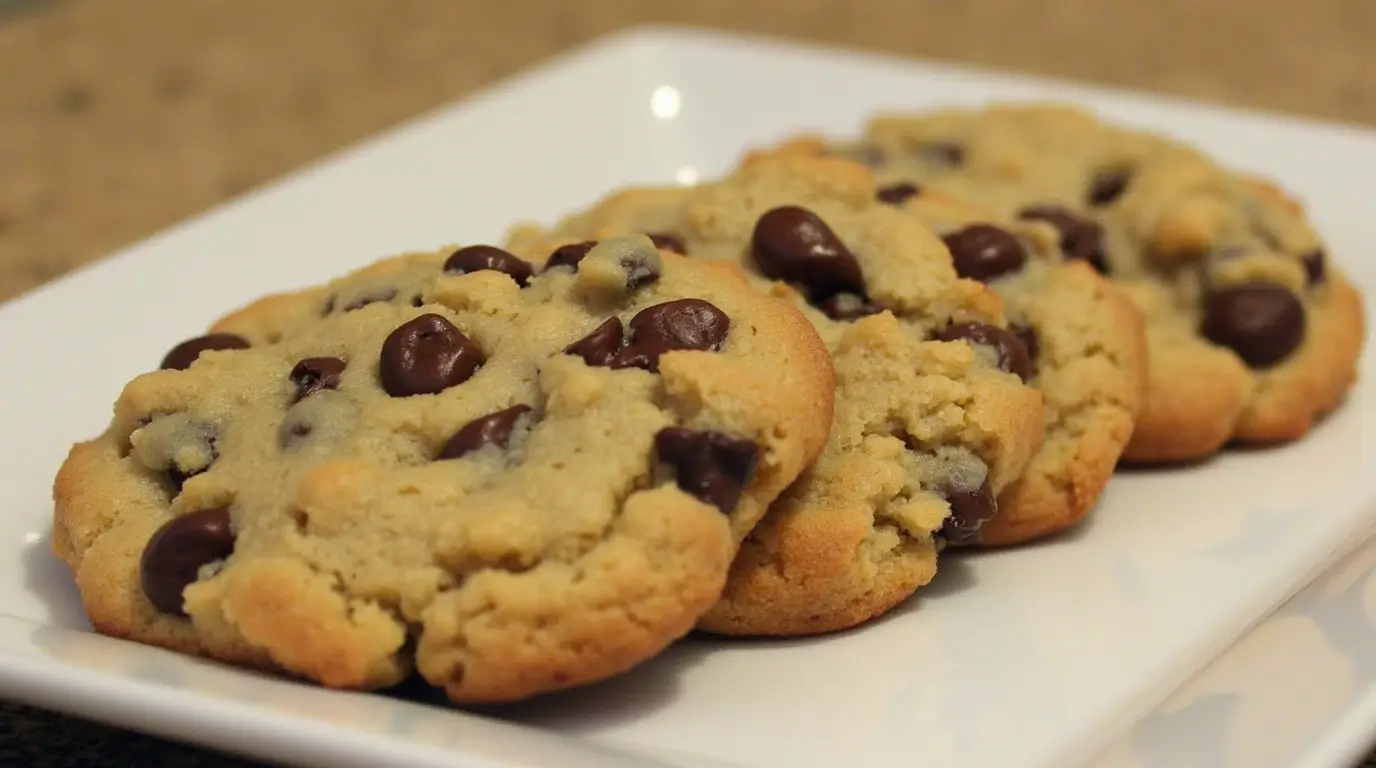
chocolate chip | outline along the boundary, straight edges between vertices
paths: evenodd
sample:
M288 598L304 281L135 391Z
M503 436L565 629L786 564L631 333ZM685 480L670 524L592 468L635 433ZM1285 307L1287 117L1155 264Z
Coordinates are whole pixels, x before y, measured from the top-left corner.
M1059 245L1066 259L1087 261L1100 274L1108 274L1108 267L1103 248L1103 229L1097 222L1076 215L1066 208L1056 205L1045 204L1026 207L1017 214L1020 219L1045 221L1056 228L1060 236Z
M520 404L473 420L457 431L446 443L438 456L439 460L456 459L470 452L478 450L487 445L494 445L503 449L507 447L516 422L523 416L532 410L529 405Z
M947 342L965 340L971 343L992 348L996 354L999 368L1016 375L1025 382L1032 377L1034 370L1028 348L1016 333L984 323L958 323L947 327L935 336L937 340Z
M1323 282L1326 275L1326 259L1325 252L1319 248L1300 256L1306 273L1308 285L1313 286Z
M213 333L184 341L172 348L166 355L160 365L161 369L187 370L202 352L214 350L227 350L244 349L250 346L249 342L241 336L229 333Z
M362 308L370 304L390 301L396 297L397 293L396 289L392 288L385 288L366 293L354 299L354 300L342 307L342 312L351 312Z
M1022 245L1016 237L1003 229L985 224L975 224L945 235L942 239L951 253L956 271L960 276L985 282L1021 268L1026 261L1027 255Z
M635 315L629 323L628 344L613 354L608 364L613 368L639 367L657 373L661 354L676 350L718 350L728 335L731 321L721 310L708 302L698 299L680 299L648 307Z
M614 317L601 324L586 337L565 347L563 353L581 356L589 366L606 366L614 355L621 347L623 328L621 321Z
M418 308L423 306L425 302L421 295L416 295L411 298L410 303L412 307Z
M667 250L682 255L687 255L687 248L684 239L672 233L653 233L648 235L655 247L661 250Z
M468 380L486 360L478 346L441 315L425 314L411 320L394 330L383 343L380 356L380 377L384 390L393 397L437 393Z
M184 616L183 589L198 580L201 567L225 559L233 552L235 541L228 509L223 506L188 513L168 521L155 532L145 547L140 562L141 587L149 602L162 613Z
M802 285L807 289L813 301L820 302L833 295L843 292L864 294L864 281L858 261L821 218L810 211L796 206L784 206L772 209L761 216L755 224L752 240L754 258L762 273L768 277Z
M952 544L968 544L978 541L980 527L997 514L997 501L987 479L978 489L943 488L936 492L947 501L951 509L950 515L943 523L940 535Z
M293 403L320 391L336 389L340 381L340 377L346 366L345 361L332 357L316 357L303 359L294 366L289 377L296 387L296 396Z
M655 448L658 461L673 467L677 486L685 492L727 513L734 509L744 488L751 481L758 461L759 449L753 442L712 431L699 431L672 426L658 432L655 438Z
M1127 188L1130 178L1129 173L1123 169L1112 169L1097 172L1091 182L1087 195L1088 203L1094 206L1101 206L1109 204L1118 198Z
M819 309L830 318L840 321L854 320L883 311L883 307L870 301L863 297L847 293L841 293L827 299L819 305Z
M1039 337L1035 329L1031 325L1014 323L1009 325L1009 330L1013 333L1022 341L1027 352L1030 363L1035 367L1040 355L1040 346Z
M580 243L568 244L557 248L546 261L543 270L547 271L557 267L566 266L576 271L580 261L597 245L597 241L585 241Z
M898 182L885 186L879 187L876 193L876 198L881 202L896 205L901 204L920 194L920 188L915 184L908 182Z
M1231 286L1215 290L1207 298L1201 334L1210 341L1233 350L1252 368L1267 368L1283 360L1299 346L1305 336L1306 316L1302 304L1294 294L1282 286L1263 283L1254 283Z
M628 292L657 281L661 274L661 263L657 253L639 253L633 250L621 258L620 265L625 274L625 287Z
M927 142L918 146L917 150L920 155L931 161L950 166L958 166L963 164L965 159L965 150L960 144L948 141Z
M443 272L464 274L484 270L498 271L509 276L521 287L525 287L533 274L533 268L529 263L502 249L486 245L475 245L458 249L447 259L443 267Z

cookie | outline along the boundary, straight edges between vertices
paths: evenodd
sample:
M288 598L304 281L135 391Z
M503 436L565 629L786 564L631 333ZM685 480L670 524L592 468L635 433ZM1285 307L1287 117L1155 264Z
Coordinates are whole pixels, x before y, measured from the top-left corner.
M93 626L102 633L240 664L286 672L333 687L366 689L392 685L414 671L460 703L509 701L605 678L645 660L688 631L717 600L739 542L822 447L832 415L833 373L819 337L799 311L752 291L737 269L661 253L645 238L631 236L583 250L580 265L531 274L525 263L483 246L391 259L327 285L265 299L218 322L213 333L175 346L159 367L125 386L105 434L75 446L56 477L54 549L70 566Z
M1141 462L1201 459L1230 442L1269 444L1302 438L1317 418L1336 408L1351 385L1365 336L1362 299L1330 259L1324 244L1297 203L1271 184L1223 167L1198 150L1160 136L1104 123L1088 112L1056 104L1025 104L874 118L859 142L833 146L835 152L867 162L886 186L907 185L975 203L998 218L1042 221L1058 229L1066 253L1103 271L1137 304L1146 318L1150 365L1149 397L1124 456Z
M876 199L913 214L941 238L952 254L957 273L986 282L1003 300L1011 326L1024 338L1033 372L1028 381L1042 391L1045 404L1045 439L1020 478L999 495L999 515L981 529L980 545L998 546L1030 542L1071 528L1088 514L1104 490L1130 438L1146 397L1147 357L1143 316L1133 303L1083 259L1065 259L1059 229L1044 220L999 220L971 205L903 181L884 184L876 190ZM798 138L773 149L752 152L750 156L779 155L825 156L830 148L820 139Z
M915 218L876 201L873 178L861 165L830 158L761 157L723 180L693 188L635 188L612 194L586 212L572 215L548 230L532 225L513 230L507 242L514 251L550 255L551 262L577 243L626 232L641 232L694 259L735 263L749 270L759 288L792 301L818 329L836 367L835 419L823 455L776 503L747 539L732 568L722 599L698 624L705 631L737 635L807 635L849 628L886 612L932 579L942 542L974 542L988 519L997 519L997 495L1016 479L1041 440L1043 424L1041 396L1019 378L1030 373L1025 345L1006 325L999 298L983 284L957 277L948 250Z

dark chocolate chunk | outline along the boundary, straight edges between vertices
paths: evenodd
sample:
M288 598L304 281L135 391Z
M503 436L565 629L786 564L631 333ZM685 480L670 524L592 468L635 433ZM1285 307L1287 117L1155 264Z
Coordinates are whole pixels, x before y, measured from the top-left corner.
M759 456L759 448L755 443L713 431L700 431L677 427L662 429L655 437L655 448L658 461L674 468L676 485L685 492L717 508L724 513L730 513L735 507L742 491L753 478Z
M1302 342L1306 329L1306 314L1300 300L1291 292L1282 286L1264 283L1250 283L1217 289L1208 295L1200 333L1214 343L1233 349L1254 370L1268 368L1287 358Z
M1014 332L983 323L958 323L950 326L935 335L937 340L949 342L960 340L966 340L972 343L990 347L995 350L999 366L1002 370L1015 374L1024 381L1030 380L1034 372L1030 354L1025 344Z
M444 317L436 314L424 314L409 321L390 333L382 345L379 371L383 389L394 398L437 393L470 379L486 360L479 347Z
M1012 323L1009 328L1023 343L1027 351L1029 359L1034 369L1040 355L1040 340L1035 328L1027 324Z
M805 288L814 302L820 302L838 293L846 292L863 295L865 286L860 266L854 256L820 217L808 210L795 206L785 206L772 209L761 216L754 227L752 242L754 258L762 273L767 277L801 285Z
M1110 169L1099 172L1093 177L1087 195L1087 200L1090 205L1099 206L1110 204L1121 196L1126 189L1131 177L1126 169Z
M628 324L628 344L613 354L609 364L612 368L638 367L653 372L658 372L659 357L666 352L677 350L718 350L727 337L730 327L730 320L720 309L702 299L680 299L648 307L635 315Z
M338 388L340 376L347 366L344 360L332 357L315 357L303 359L296 364L290 374L290 379L296 386L295 402L322 390L332 390Z
M974 224L946 235L942 239L951 253L957 274L963 277L985 282L1022 268L1027 259L1027 254L1020 241L1009 232L989 224Z
M244 349L250 346L248 341L242 337L232 333L214 333L187 340L177 345L168 352L160 364L161 369L187 370L202 352L214 350L227 350Z
M546 261L543 270L547 271L557 267L566 266L576 271L581 260L597 245L597 241L585 241L579 243L567 244L556 249Z
M487 245L475 245L457 249L445 262L443 272L464 274L484 270L496 271L506 274L522 287L526 286L533 274L533 268L529 263L502 249Z
M226 558L233 552L235 541L228 509L224 506L187 513L168 521L153 534L143 552L140 565L141 587L148 600L158 610L167 614L184 616L183 589L198 579L200 569L206 565Z
M920 188L915 184L908 182L898 182L877 188L876 197L878 201L895 205L899 205L920 194Z
M1077 215L1061 206L1047 204L1030 206L1022 209L1018 215L1020 219L1045 221L1057 229L1060 235L1059 245L1066 259L1087 261L1100 274L1108 274L1109 270L1103 247L1103 229L1097 222Z
M532 410L529 405L520 404L477 418L458 430L446 443L437 458L441 460L458 458L470 452L478 450L487 445L494 445L503 449L507 447L516 423L520 418Z
M564 353L580 356L590 366L606 366L611 360L613 355L621 348L624 327L618 318L613 317L601 324L588 335L564 348Z
M949 488L938 489L937 493L948 502L952 511L943 524L940 535L952 544L970 544L979 541L979 530L983 524L994 517L997 512L997 500L987 480L977 489Z

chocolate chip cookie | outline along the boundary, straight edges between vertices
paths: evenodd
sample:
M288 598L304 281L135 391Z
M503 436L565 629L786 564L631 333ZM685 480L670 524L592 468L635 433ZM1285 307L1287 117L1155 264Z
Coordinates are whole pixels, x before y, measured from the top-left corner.
M1224 168L1199 151L1163 137L1102 122L1088 112L1057 104L1030 104L875 118L859 143L834 145L835 152L867 162L888 188L928 189L975 203L999 218L1046 222L1059 231L1065 252L1106 274L1144 311L1151 365L1149 396L1125 455L1140 461L1184 460L1210 455L1230 440L1261 445L1301 438L1318 417L1336 408L1353 381L1364 337L1363 302L1335 265L1298 204L1270 183Z
M1006 545L1026 542L1065 530L1083 519L1101 496L1130 437L1146 397L1147 357L1143 317L1134 304L1100 275L1094 265L1100 257L1086 248L1083 238L1064 236L1071 227L1054 216L1055 223L1037 217L1003 222L971 205L901 180L878 186L876 199L913 214L940 237L951 252L957 274L986 283L1003 298L1010 323L1029 351L1029 382L1043 391L1046 421L1045 440L1020 478L999 495L999 515L981 529L980 545ZM795 139L778 148L752 153L813 156L828 155L829 147L818 139Z
M738 269L659 252L646 237L609 239L540 274L502 250L479 246L391 259L324 286L265 299L220 321L212 333L175 346L159 367L126 385L105 434L75 446L56 478L54 550L70 565L90 619L102 633L251 666L281 670L336 688L373 688L394 684L414 670L457 702L503 702L593 681L626 670L684 634L718 598L739 542L822 447L832 414L833 374L826 351L812 326L792 307L752 291Z
M977 542L982 526L998 516L997 496L1018 477L1041 439L1043 426L1041 395L1022 380L1032 371L1024 343L1006 324L999 298L983 284L957 276L948 251L916 218L877 200L873 179L862 166L844 160L814 157L759 157L718 182L694 188L640 188L620 191L547 231L537 226L518 227L508 238L512 250L543 255L556 264L585 242L625 232L640 232L691 258L744 265L761 289L790 300L814 323L832 354L837 376L835 420L822 457L782 496L748 538L734 564L722 600L699 621L705 631L739 635L805 635L852 627L891 609L934 577L941 542Z

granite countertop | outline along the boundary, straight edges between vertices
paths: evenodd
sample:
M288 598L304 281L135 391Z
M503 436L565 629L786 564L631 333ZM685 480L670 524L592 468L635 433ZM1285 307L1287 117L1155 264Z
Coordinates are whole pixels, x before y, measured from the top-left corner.
M1368 0L1060 0L1038 3L1025 0L805 0L755 4L729 0L468 0L446 3L427 0L149 0L0 0L0 152L0 301L9 298L320 156L591 37L636 22L677 22L763 32L1157 90L1217 101L1376 124L1376 4ZM0 703L0 765L102 765L251 766L250 762Z

